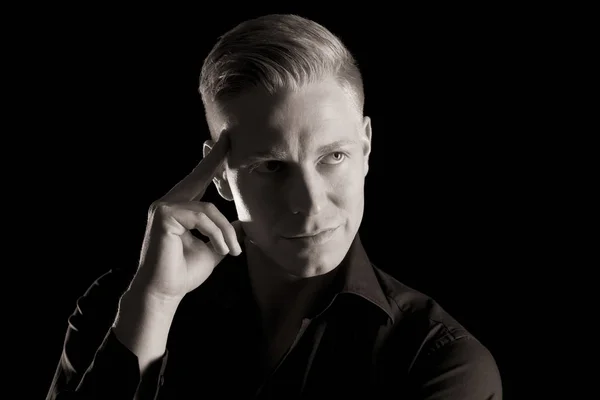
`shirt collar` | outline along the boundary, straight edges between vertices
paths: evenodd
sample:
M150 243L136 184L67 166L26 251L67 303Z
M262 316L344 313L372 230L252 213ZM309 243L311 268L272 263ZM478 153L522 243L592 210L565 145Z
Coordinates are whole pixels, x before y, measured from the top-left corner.
M328 304L325 308L338 300L339 295L344 294L356 296L374 306L386 315L389 319L394 320L392 309L382 288L372 265L357 233L345 257L336 270L336 275L330 288ZM215 293L217 297L217 303L228 309L252 303L252 295L245 253L244 251L240 256L236 257L229 256L214 270L213 275L218 275L222 277L215 276L213 281L218 281L224 284L218 284Z
M374 268L364 248L360 239L358 232L351 245L345 258L339 266L338 280L334 285L337 294L341 294L346 293L358 296L372 304L382 311L393 321L394 319L391 307L375 273Z

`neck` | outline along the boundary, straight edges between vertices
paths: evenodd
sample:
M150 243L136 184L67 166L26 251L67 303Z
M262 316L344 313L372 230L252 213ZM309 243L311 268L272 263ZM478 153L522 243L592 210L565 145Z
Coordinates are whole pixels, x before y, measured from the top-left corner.
M309 315L324 289L329 286L335 274L332 272L321 275L309 277L303 277L297 276L287 271L271 259L254 244L248 241L245 245L249 276L253 293L259 308L265 326L268 330L277 329L284 319L300 320Z

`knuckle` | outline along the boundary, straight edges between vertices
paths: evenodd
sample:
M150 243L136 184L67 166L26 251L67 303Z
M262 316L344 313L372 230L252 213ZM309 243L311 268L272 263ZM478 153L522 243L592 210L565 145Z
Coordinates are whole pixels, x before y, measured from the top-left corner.
M203 206L206 211L215 214L213 213L218 212L218 208L212 203L208 202L204 202L206 203L203 203Z
M209 216L202 212L197 211L194 214L198 224L203 230L212 235L217 233L220 231Z
M155 213L157 209L160 205L162 202L159 200L152 202L150 206L149 205L148 213L151 215Z
M199 223L203 223L205 224L208 222L210 222L210 218L203 212L199 211L195 211L194 214L197 219Z
M152 215L157 215L161 217L163 217L170 214L172 207L172 205L167 202L159 200L152 203L150 207L149 213Z
M237 238L237 234L234 227L229 222L226 226L226 230L228 235L229 235L233 238Z

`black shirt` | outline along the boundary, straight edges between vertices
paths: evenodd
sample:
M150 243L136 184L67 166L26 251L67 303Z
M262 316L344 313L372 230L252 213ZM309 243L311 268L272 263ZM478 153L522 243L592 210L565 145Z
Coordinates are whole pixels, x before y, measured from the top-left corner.
M487 348L429 297L401 283L371 263L357 235L345 259L336 270L336 275L329 291L322 295L315 313L305 318L292 346L274 370L265 370L263 339L258 309L251 291L244 252L240 257L225 257L206 282L183 298L172 323L165 355L149 368L147 375L141 380L136 356L120 343L112 331L120 297L129 285L132 275L120 270L111 270L99 278L77 302L77 308L70 318L62 355L47 399L133 399L137 389L141 399L204 399L220 398L251 399L383 398L406 399L485 400L502 398L501 378L494 359Z

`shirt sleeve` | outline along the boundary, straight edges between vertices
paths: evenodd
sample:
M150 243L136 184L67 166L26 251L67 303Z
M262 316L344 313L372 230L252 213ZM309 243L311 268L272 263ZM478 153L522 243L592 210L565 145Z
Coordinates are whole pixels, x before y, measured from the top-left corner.
M90 366L84 375L74 394L66 398L85 399L113 399L117 400L154 399L162 382L162 377L168 356L167 352L158 360L150 365L143 378L140 375L137 357L118 340L111 329L96 354ZM62 400L59 395L58 400Z
M502 388L501 377L495 360L490 351L474 337L468 335L436 343L435 347L417 360L414 366L411 380L416 400L502 400Z
M131 275L119 270L111 270L97 279L77 301L75 310L69 319L61 356L50 388L46 400L83 399L122 399L133 400L139 385L139 399L153 398L167 359L166 355L151 365L146 375L141 380L137 357L118 340L111 329L116 316L121 296L129 286Z

